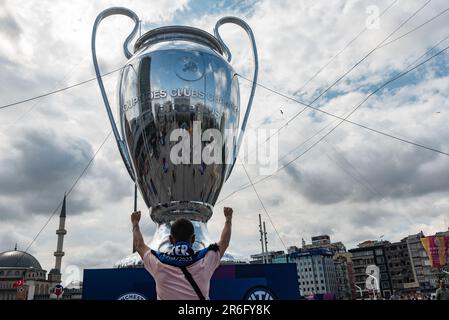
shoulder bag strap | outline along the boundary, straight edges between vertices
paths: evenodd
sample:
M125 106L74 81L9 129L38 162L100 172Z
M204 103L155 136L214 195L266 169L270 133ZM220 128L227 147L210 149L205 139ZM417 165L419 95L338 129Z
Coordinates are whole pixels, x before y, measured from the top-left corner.
M198 296L200 300L206 300L200 289L197 284L193 278L191 274L187 269L186 267L181 267L179 268L183 271L184 275L188 281L191 285Z

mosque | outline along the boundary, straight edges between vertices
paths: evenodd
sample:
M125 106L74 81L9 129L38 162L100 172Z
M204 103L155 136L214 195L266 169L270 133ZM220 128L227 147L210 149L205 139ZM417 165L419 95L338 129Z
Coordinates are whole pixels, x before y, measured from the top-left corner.
M63 203L59 219L59 227L56 233L58 236L57 249L54 253L55 259L55 267L48 272L44 270L38 260L30 254L24 251L17 250L17 244L13 250L0 253L0 300L45 300L57 298L53 291L56 285L61 284L61 265L64 254L63 249L63 240L66 233L65 227L66 211L66 197L64 197ZM68 286L61 297L64 299L81 299L81 287L79 286Z

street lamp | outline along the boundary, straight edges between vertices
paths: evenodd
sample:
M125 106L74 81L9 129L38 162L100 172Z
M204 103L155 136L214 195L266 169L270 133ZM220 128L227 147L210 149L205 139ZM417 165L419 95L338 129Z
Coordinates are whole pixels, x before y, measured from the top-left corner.
M375 288L373 289L374 299L377 300L376 292L379 288L380 290L379 283L377 277L376 277L371 274L369 274L367 275L375 280Z
M360 286L356 285L354 286L358 289L359 289L360 294L361 298L363 298L363 294L362 289Z

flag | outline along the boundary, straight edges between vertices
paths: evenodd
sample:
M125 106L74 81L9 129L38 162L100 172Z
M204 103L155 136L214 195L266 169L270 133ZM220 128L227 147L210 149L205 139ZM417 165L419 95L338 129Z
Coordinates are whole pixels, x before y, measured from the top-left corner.
M20 279L16 281L13 284L13 288L18 288L23 287L24 283L24 280L22 279Z
M421 238L421 242L427 254L430 261L432 267L436 268L440 268L444 266L448 263L449 240L449 236L431 236L427 237Z

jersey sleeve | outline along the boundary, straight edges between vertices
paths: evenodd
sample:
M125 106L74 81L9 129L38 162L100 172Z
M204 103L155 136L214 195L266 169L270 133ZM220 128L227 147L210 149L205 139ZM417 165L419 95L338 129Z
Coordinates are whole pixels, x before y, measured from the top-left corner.
M205 269L209 271L210 275L211 276L218 267L219 267L221 259L219 250L213 251L215 250L209 250L206 254L204 258L204 265Z
M148 250L144 255L142 260L145 268L153 277L154 279L155 273L156 275L158 265L158 261L157 259L152 252L152 250Z

